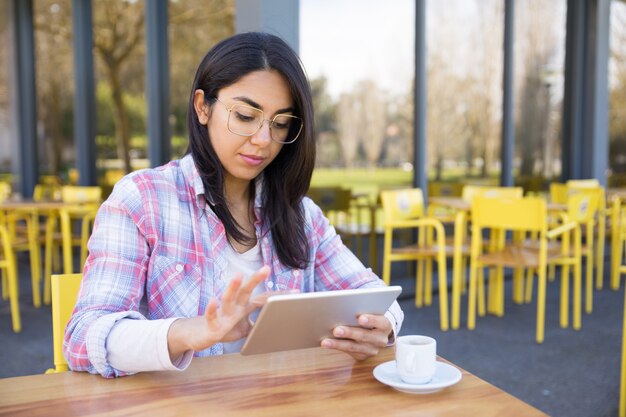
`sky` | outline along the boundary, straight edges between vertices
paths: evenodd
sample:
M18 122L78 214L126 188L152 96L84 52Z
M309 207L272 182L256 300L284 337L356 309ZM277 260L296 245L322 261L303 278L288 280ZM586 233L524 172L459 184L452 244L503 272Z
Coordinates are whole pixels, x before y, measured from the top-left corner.
M375 79L380 87L392 94L405 94L410 87L414 70L414 0L300 0L300 55L310 79L314 79L324 75L328 75L328 91L335 98L343 91L349 90L356 82L365 79Z

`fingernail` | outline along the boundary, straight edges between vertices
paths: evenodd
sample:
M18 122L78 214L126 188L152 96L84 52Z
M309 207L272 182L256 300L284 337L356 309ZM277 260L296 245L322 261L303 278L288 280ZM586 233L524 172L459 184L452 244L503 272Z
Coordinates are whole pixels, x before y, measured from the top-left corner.
M324 339L321 344L322 347L326 348L330 348L332 345L331 341L327 339Z
M335 336L339 337L343 336L345 332L343 328L341 327L337 327L336 329L335 327L334 334Z
M369 321L367 316L365 316L363 315L359 317L359 323L363 325L366 325L368 322Z

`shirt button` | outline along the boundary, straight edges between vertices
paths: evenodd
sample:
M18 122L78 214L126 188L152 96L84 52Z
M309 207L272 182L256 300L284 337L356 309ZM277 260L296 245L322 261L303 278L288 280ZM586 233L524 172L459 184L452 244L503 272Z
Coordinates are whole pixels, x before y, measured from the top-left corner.
M272 289L274 287L274 283L271 281L267 283L267 287L270 289Z
M176 267L175 267L178 272L184 271L182 270L184 269L183 265L179 264L177 264Z

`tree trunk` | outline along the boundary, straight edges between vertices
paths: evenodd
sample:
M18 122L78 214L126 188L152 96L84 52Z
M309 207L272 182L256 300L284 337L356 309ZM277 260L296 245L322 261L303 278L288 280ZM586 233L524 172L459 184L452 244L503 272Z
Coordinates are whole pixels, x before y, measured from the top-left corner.
M113 67L109 67L109 76L114 109L114 121L116 128L116 138L118 158L122 161L122 167L125 173L131 172L132 168L131 169L129 150L130 152L130 128L122 93L122 89L117 68Z

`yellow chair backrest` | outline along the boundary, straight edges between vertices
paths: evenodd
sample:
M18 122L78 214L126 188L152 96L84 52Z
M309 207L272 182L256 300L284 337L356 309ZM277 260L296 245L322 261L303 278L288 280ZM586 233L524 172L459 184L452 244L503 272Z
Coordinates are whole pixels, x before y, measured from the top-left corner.
M63 186L61 190L62 201L68 203L98 203L101 201L102 193L102 189L97 186Z
M603 196L602 189L598 188L589 188L587 189L580 189L573 193L570 193L567 198L567 214L570 219L579 223L586 223L592 220L600 207L600 203Z
M600 187L601 185L597 179L581 179L577 180L568 180L565 184L570 188L593 188Z
M33 196L33 200L38 201L57 201L61 199L61 186L56 184L49 184L43 183L35 185Z
M523 195L523 187L498 187L490 186L470 185L466 185L463 187L462 198L468 202L472 202L474 198L478 196L490 198L521 198Z
M405 220L418 219L424 216L424 201L422 189L417 188L412 188L410 189L388 190L381 191L380 195L383 208L384 224L398 222Z
M4 201L6 200L10 197L12 190L11 184L7 182L0 182L0 201Z
M328 187L311 187L307 194L326 214L329 211L349 211L351 203L352 195L350 190L340 187L334 187L330 186Z
M438 197L442 196L449 197L461 197L464 184L460 182L428 182L428 195L434 197Z
M68 366L62 352L65 328L72 314L76 302L82 279L82 274L79 273L75 274L68 274L52 275L52 313L54 368L46 371L46 373L56 373L68 371Z
M547 214L546 203L544 199L539 197L507 198L493 198L481 196L477 196L472 201L471 216L472 214L472 222L479 227L488 228L510 230L537 231L541 232L547 230Z
M550 193L550 198L551 202L559 204L567 204L568 190L568 185L561 183L551 183L549 191Z

